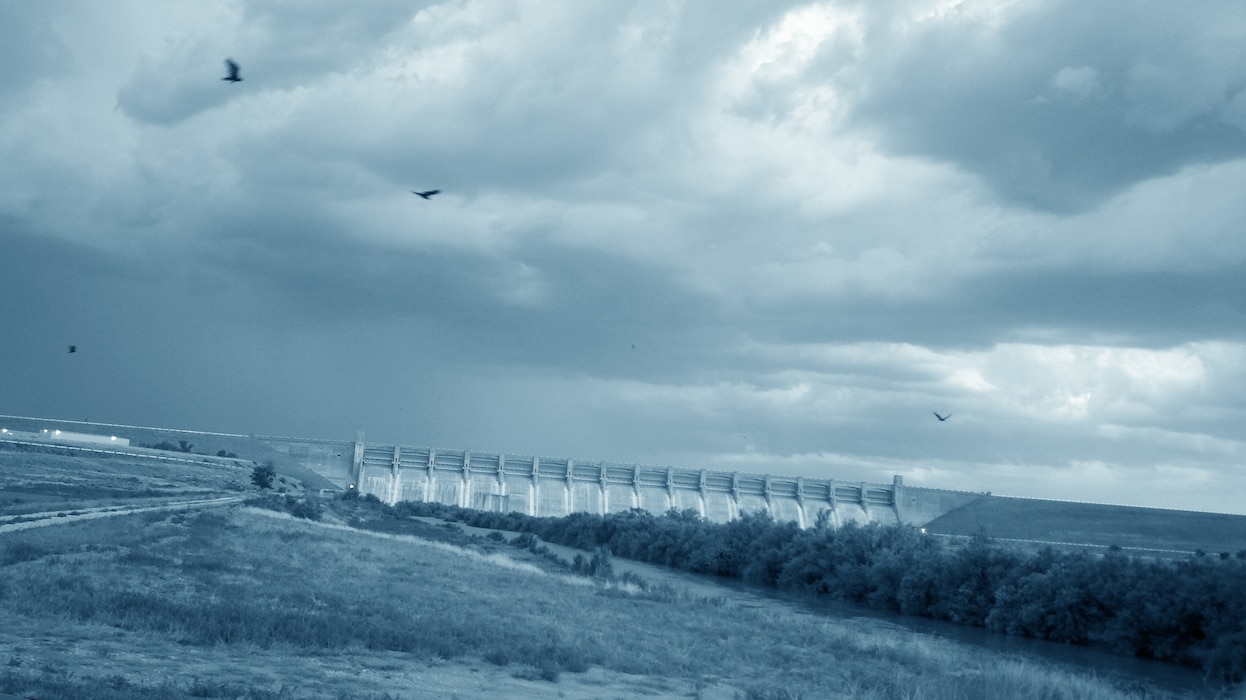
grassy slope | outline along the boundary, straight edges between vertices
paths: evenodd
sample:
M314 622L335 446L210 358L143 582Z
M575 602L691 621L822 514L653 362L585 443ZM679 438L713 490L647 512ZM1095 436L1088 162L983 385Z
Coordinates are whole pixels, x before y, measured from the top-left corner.
M964 697L1133 698L1096 682L1003 657L985 657L950 644L887 629L872 632L790 612L725 607L721 600L686 600L668 590L649 594L603 587L510 558L509 547L497 552L330 528L244 509L214 513L131 516L10 534L0 546L0 691L44 697L381 697L516 696L567 693L568 697L631 696L929 698ZM72 688L60 696L50 682Z
M237 467L211 466L162 461L122 455L102 455L0 444L0 513L25 502L57 499L75 502L90 498L107 499L141 498L161 495L174 496L207 494L239 489L249 478L250 470Z
M782 606L752 607L689 596L670 588L643 591L589 583L511 548L415 523L419 533L452 543L334 528L242 507L202 513L152 513L0 534L0 691L36 698L228 697L233 698L653 697L756 698L1117 698L1145 696L1116 690L1103 682L885 627L870 629L815 617ZM235 489L243 476L214 468L90 458L61 461L45 455L0 456L5 482L97 489Z
M122 504L130 505L162 499L237 494L249 487L251 468L225 463L201 464L159 460L124 454L106 455L59 449L54 447L37 447L0 443L0 518L33 512L63 509L81 509L99 505ZM297 493L303 489L294 478L279 476L277 487Z
M1187 551L1203 549L1209 552L1235 552L1246 549L1246 516L1106 505L996 497L985 497L944 515L926 525L927 531L938 534L973 535L983 531L991 537Z

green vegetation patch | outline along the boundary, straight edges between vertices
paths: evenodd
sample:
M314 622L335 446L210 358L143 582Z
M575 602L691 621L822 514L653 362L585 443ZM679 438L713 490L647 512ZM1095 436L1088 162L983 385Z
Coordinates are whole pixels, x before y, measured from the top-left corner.
M737 689L739 697L943 698L947 697L1122 698L1109 684L1059 672L1041 664L1001 662L947 643L888 630L873 632L795 613L725 607L723 602L673 594L657 595L568 573L565 568L519 566L504 555L515 547L481 537L466 547L329 527L307 520L275 519L247 509L192 513L151 513L9 533L3 543L18 553L0 571L0 625L79 630L78 634L200 649L204 655L229 650L294 658L385 658L426 665L448 659L481 664L532 682L551 683L596 668L658 680ZM299 697L225 677L198 685L171 669L167 685L121 675L110 681L71 674L62 678L21 664L0 675L0 690L40 697L116 697L125 690L135 697L287 697ZM387 514L377 520L404 520Z
M731 578L766 587L821 596L900 613L934 618L1004 633L1101 648L1122 655L1161 660L1201 668L1215 682L1232 683L1246 678L1246 559L1196 556L1174 561L1137 558L1112 549L1103 556L1047 548L1030 555L980 537L957 547L904 526L855 525L801 529L791 522L776 522L765 514L750 514L726 524L708 522L692 511L672 511L660 517L641 510L605 515L575 514L561 518L533 518L515 513L491 513L435 504L403 502L393 509L397 515L446 517L480 527L522 531L555 543L590 550L603 546L615 555L693 572Z

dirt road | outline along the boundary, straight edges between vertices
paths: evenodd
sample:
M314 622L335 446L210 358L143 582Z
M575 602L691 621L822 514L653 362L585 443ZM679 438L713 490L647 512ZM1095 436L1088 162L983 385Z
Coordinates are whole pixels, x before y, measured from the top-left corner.
M183 510L192 508L224 506L241 502L245 497L240 495L167 501L157 504L107 506L70 510L59 510L0 517L0 534L33 528L107 517L166 510Z

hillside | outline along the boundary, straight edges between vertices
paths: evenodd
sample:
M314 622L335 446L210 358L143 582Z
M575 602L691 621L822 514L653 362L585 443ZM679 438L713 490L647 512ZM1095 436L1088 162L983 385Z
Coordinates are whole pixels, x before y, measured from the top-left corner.
M271 508L297 502L311 520L237 504L186 511L151 510L88 521L46 517L47 526L0 534L0 692L31 698L190 698L385 700L456 697L573 698L914 698L974 697L1119 699L1172 697L1131 683L1127 689L1050 664L911 633L882 622L812 616L805 608L730 592L707 597L673 586L581 576L543 555L507 544L506 536L470 537L453 528L374 516L342 499L296 498L292 493L253 502ZM180 488L237 493L239 474L191 464L172 470L123 459L60 462L61 456L0 453L0 469L8 486L56 482L58 508L70 492L77 470L97 503L111 480L145 492ZM133 504L134 494L116 499Z
M963 536L982 534L995 538L1156 550L1174 550L1180 552L1236 553L1246 549L1246 516L1122 506L989 496L985 496L935 519L925 526L927 532L933 534Z

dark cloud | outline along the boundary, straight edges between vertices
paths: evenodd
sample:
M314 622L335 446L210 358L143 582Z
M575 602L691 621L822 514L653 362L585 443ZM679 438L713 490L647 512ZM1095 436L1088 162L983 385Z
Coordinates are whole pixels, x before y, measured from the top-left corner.
M988 312L1008 325L996 337L1027 329L1062 329L1066 343L1092 336L1118 339L1119 343L1145 347L1164 347L1192 340L1242 341L1246 325L1246 268L1235 266L1224 270L1200 271L1113 272L1068 270L1021 273L1013 271L982 282L982 295L991 297L989 306L977 305L977 313Z
M1193 504L1211 481L1228 493L1240 463L1246 278L1238 237L1246 86L1236 5L1209 3L1190 8L1061 2L935 6L784 3L342 3L317 0L98 12L54 3L0 11L5 51L24 74L0 90L0 320L0 363L0 412L346 438L362 427L373 441L880 480L900 471L938 486L1073 497L1127 487L1123 500L1152 498L1159 485ZM221 82L226 55L242 64L243 83ZM428 202L408 191L441 188Z
M1246 154L1246 137L1241 124L1226 120L1226 111L1246 78L1246 56L1241 48L1246 26L1221 20L1228 5L1214 3L1179 13L1158 4L1052 2L1013 11L998 8L1003 25L997 28L990 19L955 15L904 26L904 36L897 36L888 15L880 15L867 33L857 69L836 74L859 100L852 111L855 125L878 131L889 149L951 161L983 178L1004 199L1040 209L1063 212L1085 210L1138 181L1173 173L1188 163L1226 161Z
M695 362L705 335L720 334L712 301L684 285L672 272L603 252L539 243L503 254L468 250L443 245L409 246L371 243L313 226L289 226L297 219L284 216L285 232L266 230L262 236L223 238L199 256L197 263L217 270L204 278L207 285L227 290L240 312L253 316L253 322L282 326L332 326L354 319L420 329L455 347L458 358L480 364L562 368L567 371L611 376L636 369L634 344L651 357L658 350L671 364L652 369L657 374L679 373Z
M221 55L203 44L185 40L183 44L169 47L170 54L158 57L143 57L132 76L118 91L117 104L128 116L145 123L167 126L180 122L208 109L222 105L240 93L236 85L220 80L227 72Z
M1011 269L963 278L952 290L934 290L925 298L886 299L864 296L804 300L776 307L762 307L737 320L760 337L796 343L902 342L945 348L983 348L997 342L1102 343L1113 345L1160 348L1192 341L1242 342L1246 334L1246 268L1235 266L1217 271L1149 271L1129 272L1086 269Z
M218 26L207 27L189 22L177 33L166 38L158 51L140 56L138 66L118 92L117 105L128 115L142 122L168 126L235 99L270 91L295 90L328 74L350 75L369 68L370 57L377 46L386 44L388 35L403 28L421 8L408 2L377 2L365 8L345 8L327 3L307 3L305 7L263 2L243 4L240 16L212 17ZM224 60L231 57L241 65L241 84L220 81L226 74ZM334 36L334 41L324 41L324 36Z

